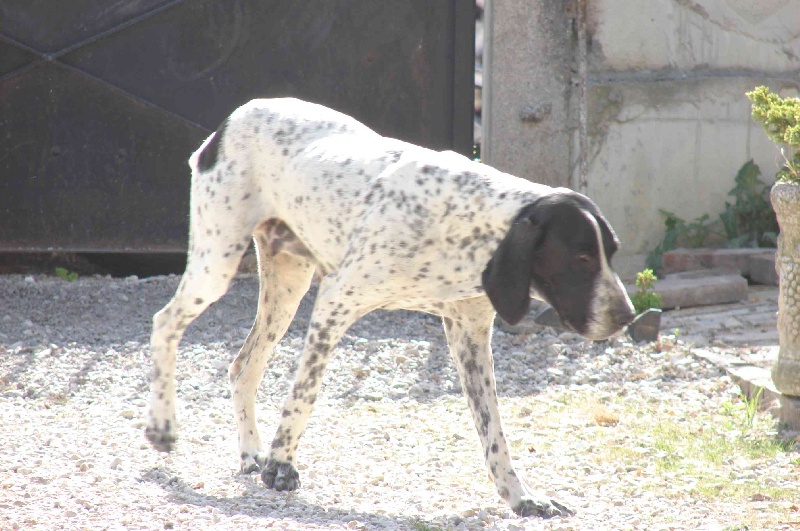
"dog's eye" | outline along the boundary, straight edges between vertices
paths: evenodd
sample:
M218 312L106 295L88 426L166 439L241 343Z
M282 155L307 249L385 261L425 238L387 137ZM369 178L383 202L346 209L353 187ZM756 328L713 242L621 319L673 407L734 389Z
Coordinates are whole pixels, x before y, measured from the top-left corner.
M578 256L578 260L583 263L589 263L591 260L591 256L588 254L581 254Z

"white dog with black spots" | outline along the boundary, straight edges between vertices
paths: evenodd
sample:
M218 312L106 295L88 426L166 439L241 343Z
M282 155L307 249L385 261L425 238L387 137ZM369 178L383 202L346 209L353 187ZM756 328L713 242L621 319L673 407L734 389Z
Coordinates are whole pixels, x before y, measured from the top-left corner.
M595 204L583 195L522 180L451 152L437 152L379 135L355 119L322 106L293 99L254 100L233 112L190 158L192 172L189 251L186 269L174 298L154 316L152 337L153 373L147 435L156 448L168 450L176 438L175 405L176 348L187 326L226 292L251 238L255 242L261 287L255 323L229 371L243 473L260 472L266 486L281 491L298 489L297 447L313 408L331 352L344 333L358 318L375 309L421 310L441 317L449 346L482 443L487 465L499 493L519 515L563 516L572 512L562 504L530 489L513 467L500 418L490 342L495 311L509 323L517 323L528 311L531 297L545 301L557 311L564 325L592 340L600 340L617 333L633 320L633 307L610 262L618 246L617 237ZM289 325L316 272L322 277L294 382L272 444L263 446L256 423L255 398L268 359Z

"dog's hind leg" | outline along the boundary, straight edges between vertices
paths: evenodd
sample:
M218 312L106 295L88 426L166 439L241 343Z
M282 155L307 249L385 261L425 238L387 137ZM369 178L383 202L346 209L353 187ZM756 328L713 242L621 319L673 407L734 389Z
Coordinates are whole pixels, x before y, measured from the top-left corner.
M164 308L154 315L151 339L151 351L153 363L150 401L146 436L157 449L169 451L176 437L175 412L175 371L176 349L188 325L214 302L226 293L243 254L252 236L253 225L225 211L198 190L197 184L193 179L192 206L193 210L190 222L190 238L186 269L174 296Z
M259 472L266 463L268 456L263 449L257 426L255 411L255 399L265 366L275 347L290 325L302 298L309 288L316 265L311 255L285 224L276 220L269 220L258 227L253 235L258 257L260 288L257 315L252 328L240 352L231 365L229 372L233 405L236 417L242 473Z

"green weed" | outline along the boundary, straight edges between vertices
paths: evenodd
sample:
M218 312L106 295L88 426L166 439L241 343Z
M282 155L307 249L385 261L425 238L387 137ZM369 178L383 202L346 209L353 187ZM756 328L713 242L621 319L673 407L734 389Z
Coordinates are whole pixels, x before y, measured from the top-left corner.
M665 234L662 240L647 257L647 266L655 271L659 271L662 266L663 254L680 246L694 248L715 244L730 248L757 247L772 247L776 245L778 230L777 220L769 199L771 184L762 181L760 169L751 159L741 167L734 179L734 187L727 193L734 198L733 203L726 202L724 211L713 220L707 213L688 223L670 211L659 209L664 218Z
M55 268L55 273L57 277L68 282L72 282L78 279L78 273L70 271L67 269L60 267Z

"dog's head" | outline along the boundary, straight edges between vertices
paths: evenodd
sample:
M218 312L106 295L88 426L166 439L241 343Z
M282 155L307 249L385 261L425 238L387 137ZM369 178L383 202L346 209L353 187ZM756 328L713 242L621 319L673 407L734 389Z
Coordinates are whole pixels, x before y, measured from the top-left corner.
M482 280L484 288L498 314L509 323L517 324L529 310L531 297L546 301L555 309L564 324L587 338L597 340L609 337L631 322L634 316L633 306L618 276L611 268L611 260L619 245L616 235L593 201L580 194L566 189L557 189L551 194L544 196L521 210L483 272Z

